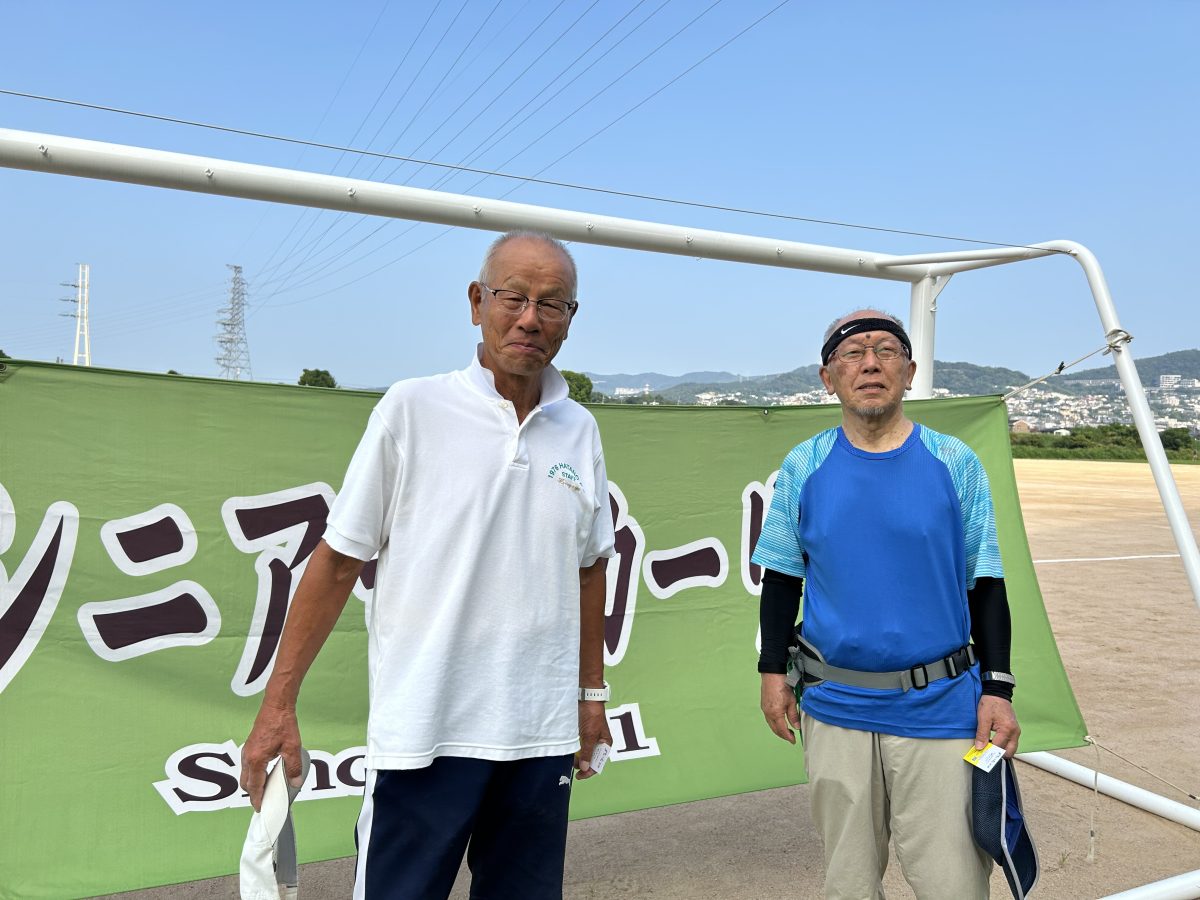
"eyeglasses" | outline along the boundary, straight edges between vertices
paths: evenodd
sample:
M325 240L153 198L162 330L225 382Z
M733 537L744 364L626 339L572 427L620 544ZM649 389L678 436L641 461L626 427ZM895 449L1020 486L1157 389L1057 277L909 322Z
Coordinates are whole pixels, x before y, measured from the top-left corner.
M840 361L851 364L860 362L865 358L867 351L873 351L877 359L882 362L892 361L900 357L904 349L898 345L889 343L883 343L874 346L862 347L852 347L840 348L834 353Z
M479 281L482 287L492 293L502 310L511 315L521 315L531 302L535 302L537 316L540 320L551 323L562 323L578 308L578 302L552 298L541 298L535 301L522 293L504 289L496 290Z

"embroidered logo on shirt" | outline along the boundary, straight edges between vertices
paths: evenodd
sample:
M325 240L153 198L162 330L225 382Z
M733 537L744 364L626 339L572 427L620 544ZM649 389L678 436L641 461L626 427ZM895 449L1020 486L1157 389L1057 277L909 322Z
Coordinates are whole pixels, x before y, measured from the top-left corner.
M551 467L548 473L548 477L569 488L574 491L578 492L582 490L582 485L581 480L577 472L568 463L560 462Z

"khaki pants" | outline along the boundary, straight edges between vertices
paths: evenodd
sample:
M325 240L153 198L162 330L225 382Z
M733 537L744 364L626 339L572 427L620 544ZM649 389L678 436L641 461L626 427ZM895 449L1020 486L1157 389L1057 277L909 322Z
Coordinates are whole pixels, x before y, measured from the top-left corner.
M970 767L962 758L971 744L970 739L917 739L847 729L826 724L806 715L801 722L814 819L823 839L826 865L825 895L830 900L885 900L881 879L888 863L889 838L893 837L902 871L918 900L983 900L989 896L990 858L976 847L972 837L970 810Z

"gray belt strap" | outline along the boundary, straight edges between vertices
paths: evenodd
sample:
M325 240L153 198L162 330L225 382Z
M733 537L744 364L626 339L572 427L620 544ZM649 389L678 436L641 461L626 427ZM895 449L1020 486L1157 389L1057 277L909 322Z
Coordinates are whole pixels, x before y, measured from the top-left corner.
M960 675L976 662L973 647L968 644L946 657L900 671L874 672L848 669L834 666L824 661L819 651L802 637L797 636L801 646L794 648L793 662L804 685L811 686L821 681L831 681L852 686L873 689L900 689L906 692L912 688L923 689L931 682Z

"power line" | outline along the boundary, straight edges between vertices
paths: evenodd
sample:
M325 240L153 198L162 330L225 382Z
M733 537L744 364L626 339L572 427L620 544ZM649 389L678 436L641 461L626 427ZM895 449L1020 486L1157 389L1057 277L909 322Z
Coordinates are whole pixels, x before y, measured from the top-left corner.
M601 89L553 125L548 128L501 164L506 165L518 157L531 147L543 140L549 134L564 124L659 52L723 1L716 0L666 39L660 42L657 46ZM365 236L341 251L339 256L331 258L309 270L304 276L308 280L297 285L292 285L292 290L296 290L321 280L325 277L350 268L365 259L381 251L387 246L414 230L415 225L409 227L353 260L345 262L327 275L319 277L318 273L326 269L336 261L342 261L344 254L349 252L394 223L390 220L386 220L375 227ZM699 65L740 37L768 16L790 1L784 0L784 2L726 41L649 96L601 129L549 164L543 167L537 174L545 171L552 166L580 148L649 100L691 71ZM666 6L669 0L665 0L662 4L653 11L619 41L567 84L572 83L592 68L612 50L656 15ZM448 173L435 183L435 188L446 182L454 173ZM468 187L468 191L473 189L486 180L485 176ZM363 221L361 220L343 233L342 237L348 234ZM519 126L513 125L498 142L515 130ZM511 190L501 196L506 198L522 185L518 185ZM362 279L356 278L342 286L347 286ZM276 290L269 296L276 297L281 290ZM409 254L405 254L392 262L405 258ZM397 171L398 167L389 174L388 178ZM324 296L325 291L312 298ZM378 272L379 268L371 270L371 273ZM585 53L594 48L595 42ZM628 12L618 23L628 16ZM545 102L537 108L545 107ZM288 303L278 305L292 305ZM606 34L611 32L611 27ZM411 180L412 175L406 182ZM332 242L329 247L333 246Z
M440 0L433 8L403 54L385 84L356 128L348 143L353 144L406 62L409 55L441 4ZM312 220L297 240L296 245L300 243L324 211L308 208L301 212L296 218L288 232L271 253L261 271L265 274L275 256L287 242L291 235L303 220L311 214ZM348 151L344 149L338 156L330 170L330 174L334 173ZM276 267L280 266L295 252L294 248Z
M369 143L373 144L385 125L389 122L410 90L417 82L468 5L468 0L464 1L433 47ZM277 288L265 300L282 291L297 269L308 261L315 249L337 223L345 218L345 214L338 214L310 246L306 254L289 272ZM452 73L464 55L499 7L500 0L493 7L470 40L462 48L458 56L447 70L445 77ZM393 150L403 136L424 110L438 89L435 84L421 105L388 148L388 153ZM383 160L377 160L374 167L366 176L368 180L373 178ZM295 248L288 258L302 252Z
M192 298L187 305L192 306L205 295L222 294L227 290L224 284L211 287L199 288L141 303L131 305L119 311L104 308L91 317L97 331L104 332L118 328L123 334L137 329L136 324L153 317L156 323L160 313L169 313L173 321L184 320L178 311L180 304L176 301L182 298ZM6 332L15 339L26 343L53 340L61 331L58 325L43 324ZM202 312L207 318L211 313L210 309Z
M490 147L504 140L584 75L607 57L660 12L672 0L664 0L661 4L640 22L622 36L587 66L542 101L539 105L515 122L510 121L505 130L498 135L492 135L480 141L459 160L460 164L474 162ZM560 79L575 65L580 62L601 42L648 0L639 0L636 4L602 34L582 53L554 76L529 100L514 112L513 117L523 112L552 85ZM457 173L449 172L433 185L434 190ZM469 123L452 138L451 142L462 134ZM449 146L449 142L434 153L440 153ZM541 137L548 135L548 130Z
M705 9L618 76L560 120L507 159L502 165L506 165L565 123L664 48L724 0L716 0ZM539 170L539 175L582 147L693 70L742 36L790 1L785 0L728 39L638 103L559 157ZM352 267L412 231L418 226L413 225L351 261L347 261L325 276L316 275L334 262L336 258L332 258L310 270L305 276L309 281L291 287L295 290ZM394 223L389 220L381 223L362 238L342 251L342 256ZM406 253L380 267L373 269L364 276L358 276L340 287L346 287L410 255ZM624 37L627 37L656 15L670 1L667 0ZM466 188L469 192L487 179L483 177ZM501 198L509 196L523 185L518 185L503 194ZM435 183L435 187L445 182L452 175L448 174ZM317 299L331 291L324 291L306 299ZM300 300L277 305L291 305L308 300ZM442 235L438 235L420 246L423 247ZM270 296L277 296L277 291ZM341 261L340 255L336 260Z
M310 246L304 257L293 269L288 278L296 272L314 256L330 252L337 243L347 237L364 223L362 217L356 217L352 224L331 240L320 250L316 249L316 244L327 235L337 222L344 222L349 220L344 216L339 216ZM509 60L515 57L521 50L561 7L566 0L562 0L514 47L506 51L506 54L494 68L483 78L481 83L488 84L502 70ZM530 61L522 71L509 81L507 85L480 110L474 114L471 120L445 144L437 152L439 153L452 143L472 122L488 110L524 76L539 60L539 56L530 53ZM395 223L385 222L370 230L366 235L344 249L340 251L339 255L332 256L310 269L302 277L307 278L311 284L314 276L340 260L340 254L348 253L381 231ZM595 0L560 33L550 40L551 46L561 40L598 4L599 0ZM459 104L415 149L419 149L426 143L472 99L472 95L468 95ZM269 300L283 292L285 284L281 285L264 298L264 302ZM382 180L389 182L404 164L394 167ZM376 164L367 177L372 178L382 164L383 160L378 160ZM403 184L409 184L421 169L419 166L416 171L405 178ZM482 29L482 24L466 46L469 47L475 40ZM291 285L292 291L305 285ZM380 251L385 244L376 248L371 253ZM395 145L399 140L399 136L389 149L394 149ZM412 229L407 229L401 234L406 234ZM341 266L336 272L347 267ZM297 251L290 255L296 255Z
M168 116L0 88L0 95L5 95L130 116L249 137L316 148L431 166L451 170L535 184L700 209L727 212L765 218L967 243L989 246L1025 249L1044 249L1030 245L855 223L716 204L580 184L479 168L343 146Z

